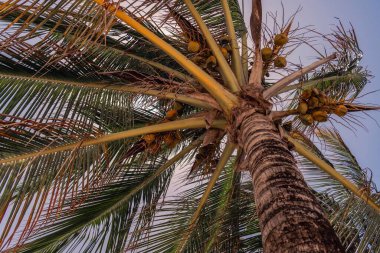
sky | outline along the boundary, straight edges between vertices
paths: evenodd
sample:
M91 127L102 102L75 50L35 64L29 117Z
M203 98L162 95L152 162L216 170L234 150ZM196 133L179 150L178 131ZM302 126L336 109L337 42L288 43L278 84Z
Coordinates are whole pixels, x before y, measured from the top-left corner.
M337 22L338 17L347 28L352 23L358 38L359 45L364 54L361 65L368 68L373 76L371 83L367 85L362 94L366 94L380 89L380 26L379 19L380 1L376 0L366 0L364 1L352 0L262 0L263 8L263 15L269 11L274 12L282 13L281 1L283 3L287 19L292 14L300 7L303 8L294 21L303 26L311 25L319 31L326 34L331 32L331 30ZM380 112L371 112L370 115L373 119L360 113L363 118L361 121L366 127L366 129L358 128L353 132L343 127L338 127L344 140L358 160L362 168L368 168L372 170L373 174L373 180L380 189ZM365 96L358 101L362 103L380 104L380 92L375 92ZM248 21L251 8L251 0L243 0L245 5L245 17ZM304 57L309 58L316 55L310 48L297 56L301 59Z

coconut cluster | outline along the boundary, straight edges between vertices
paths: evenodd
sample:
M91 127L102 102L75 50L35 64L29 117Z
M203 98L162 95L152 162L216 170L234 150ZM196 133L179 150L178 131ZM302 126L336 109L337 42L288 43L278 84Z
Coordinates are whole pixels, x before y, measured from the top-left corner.
M163 144L167 147L170 148L174 148L180 141L182 139L179 131L170 131L172 132L168 132L156 134L147 134L143 136L142 137L143 142L144 141L147 148L147 152L151 153L149 154L154 154L158 153L161 149ZM182 104L175 102L172 109L168 110L166 113L165 117L162 121L162 123L168 122L176 119L181 112L183 108Z
M299 115L299 119L300 119L302 123L308 126L313 124L315 122L327 122L329 115L333 113L341 117L345 116L348 111L347 107L341 103L339 103L334 100L330 98L322 91L316 88L308 89L303 91L299 98L299 102L297 110Z
M192 61L203 68L214 68L217 66L217 62L216 58L212 53L212 51L208 48L202 48L201 43L197 41L191 40L188 43L188 52L195 54L191 59ZM223 35L219 40L219 48L225 58L228 59L231 53L232 49L230 44L230 40L228 36L229 35Z
M273 40L274 44L273 48L267 47L263 48L261 51L262 58L265 63L269 63L273 61L275 67L278 68L285 68L287 65L287 61L285 57L277 55L278 50L282 47L287 43L288 43L288 38L287 34L283 33L280 33L275 36Z

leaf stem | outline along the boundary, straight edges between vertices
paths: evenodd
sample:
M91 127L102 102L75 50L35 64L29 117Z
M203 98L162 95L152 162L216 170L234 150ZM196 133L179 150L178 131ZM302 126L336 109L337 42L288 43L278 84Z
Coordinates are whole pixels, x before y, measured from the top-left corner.
M178 130L181 129L204 128L207 127L207 123L205 119L201 117L197 118L192 118L174 121L133 129L111 134L105 135L100 136L90 140L81 140L77 142L61 146L50 148L43 150L29 153L21 155L15 157L7 158L0 160L0 164L3 164L13 162L18 162L29 158L33 158L54 153L76 149L80 147L84 147L101 144L124 139L138 136L151 133L155 133ZM211 125L211 127L218 128L224 128L226 124L226 120L214 120Z

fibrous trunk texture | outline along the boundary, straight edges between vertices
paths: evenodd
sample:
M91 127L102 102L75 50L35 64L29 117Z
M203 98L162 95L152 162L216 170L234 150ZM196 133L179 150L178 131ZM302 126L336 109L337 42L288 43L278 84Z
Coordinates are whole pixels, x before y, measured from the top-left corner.
M312 194L296 164L295 160L286 143L279 134L277 129L267 116L254 112L252 113L243 113L243 117L240 122L238 138L246 154L246 165L252 176L254 191L254 196L261 228L264 252L268 253L303 252L345 252L331 225L325 215L317 200Z

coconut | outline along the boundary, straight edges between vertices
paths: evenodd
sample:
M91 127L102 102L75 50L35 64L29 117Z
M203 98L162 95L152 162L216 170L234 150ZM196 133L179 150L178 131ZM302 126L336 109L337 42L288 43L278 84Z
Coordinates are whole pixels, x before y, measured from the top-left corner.
M281 34L277 34L274 39L274 44L277 46L281 46L285 45L288 41L288 38L286 34L282 33Z
M313 109L317 107L318 107L319 103L319 99L316 97L311 97L308 102L308 105L309 109Z
M341 117L345 116L347 114L348 110L346 106L342 105L339 105L335 108L334 113L337 115Z
M173 109L166 112L166 119L174 119L177 115L178 114L177 110Z
M314 122L314 120L312 116L313 115L307 114L303 115L300 115L299 118L303 124L307 125L308 126L313 124Z
M149 144L153 143L155 139L155 135L153 134L146 134L148 135L144 135L143 138L147 144Z
M196 41L189 41L188 46L188 51L192 53L196 53L199 52L200 48L200 43Z
M299 103L299 104L297 109L300 114L306 114L308 110L308 106L306 102L303 102Z
M287 63L286 58L281 56L278 56L274 61L274 66L278 68L282 68L286 67Z
M225 58L228 58L229 53L227 49L223 47L220 48L220 49L222 53Z
M308 89L306 90L304 90L300 96L301 99L305 99L305 100L310 98L312 94L312 90Z
M273 52L271 48L265 47L267 48L263 48L261 51L263 61L269 61L272 57Z
M319 111L314 111L312 114L312 116L315 121L322 122L326 122L328 118L328 113L325 111L317 110Z
M208 66L212 66L212 67L216 66L217 61L215 57L215 56L212 55L208 57L206 61L206 65Z
M327 104L327 98L323 96L320 96L318 97L319 101L319 106L322 106Z

